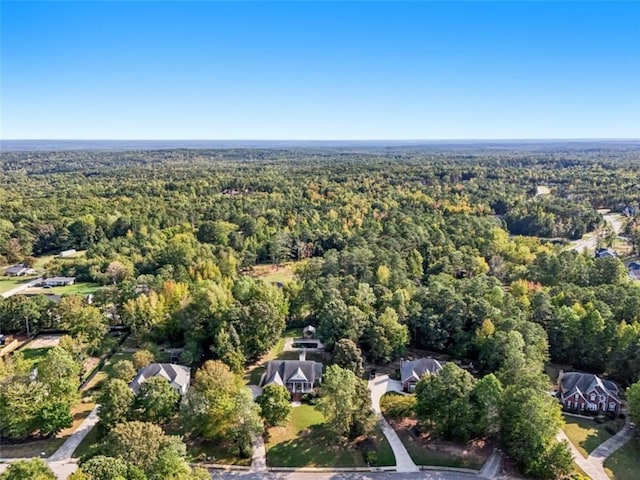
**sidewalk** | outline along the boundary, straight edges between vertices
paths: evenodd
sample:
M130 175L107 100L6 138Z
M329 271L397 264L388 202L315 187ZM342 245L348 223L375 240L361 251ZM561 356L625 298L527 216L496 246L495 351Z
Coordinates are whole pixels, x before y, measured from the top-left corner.
M48 463L63 462L70 460L73 453L78 446L93 428L99 420L98 414L99 406L97 404L87 417L76 430L61 446L58 450L47 459Z

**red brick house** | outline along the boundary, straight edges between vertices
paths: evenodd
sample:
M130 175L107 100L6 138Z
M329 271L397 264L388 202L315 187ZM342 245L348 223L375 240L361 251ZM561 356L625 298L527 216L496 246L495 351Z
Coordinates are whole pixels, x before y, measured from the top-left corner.
M609 380L604 380L593 374L581 373L575 372L565 373L561 371L558 380L558 396L564 409L576 412L597 412L618 414L620 410L621 402L619 398L619 390L616 384Z

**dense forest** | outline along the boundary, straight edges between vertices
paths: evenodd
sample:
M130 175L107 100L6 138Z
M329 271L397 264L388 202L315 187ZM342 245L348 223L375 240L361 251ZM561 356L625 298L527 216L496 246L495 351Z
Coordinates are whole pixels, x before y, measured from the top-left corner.
M385 363L402 356L407 346L442 353L474 363L482 374L494 373L505 388L541 373L548 360L611 377L626 386L640 379L640 282L631 281L620 258L595 258L593 252L577 253L567 243L605 227L599 208L624 213L624 235L632 255L640 252L640 148L634 143L584 145L483 146L332 149L327 148L129 151L3 152L0 158L0 263L8 265L71 249L86 250L86 255L70 260L52 260L47 275L65 275L104 285L91 308L66 300L55 306L43 297L13 296L0 302L2 332L20 332L28 319L34 329L62 327L80 332L87 348L96 348L110 323L130 327L133 333L154 343L184 348L180 361L195 366L216 359L237 373L272 347L288 325L314 324L329 351L350 340L370 362ZM258 264L296 262L296 278L283 285L265 283L249 275Z

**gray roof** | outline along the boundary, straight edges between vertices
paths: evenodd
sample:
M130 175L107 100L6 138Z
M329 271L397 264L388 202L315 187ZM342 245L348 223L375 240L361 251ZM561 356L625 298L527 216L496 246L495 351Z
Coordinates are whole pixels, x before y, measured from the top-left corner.
M158 376L166 379L175 390L183 396L186 392L190 384L190 379L191 373L189 367L168 363L153 363L141 369L131 383L130 388L137 394L143 382L150 378Z
M294 360L276 360L268 363L267 368L261 379L260 386L264 386L273 383L281 385L285 385L291 381L301 381L313 384L321 379L323 366L321 362Z
M609 248L601 248L597 250L595 254L596 258L614 258L616 257L616 253L613 249Z
M422 358L411 361L405 361L401 362L401 381L404 382L413 379L417 381L426 374L437 374L442 368L442 364L437 360L429 358Z
M55 276L57 277L52 277L44 279L43 281L45 284L48 283L66 283L75 282L75 277L69 277Z
M33 271L33 269L22 264L16 264L18 265L11 266L7 268L6 267L5 274L10 275L19 274L23 272L29 271Z
M560 385L563 396L566 397L576 394L584 395L594 388L598 386L617 399L619 390L616 384L609 380L604 380L593 374L575 372L571 372L562 375L560 379Z

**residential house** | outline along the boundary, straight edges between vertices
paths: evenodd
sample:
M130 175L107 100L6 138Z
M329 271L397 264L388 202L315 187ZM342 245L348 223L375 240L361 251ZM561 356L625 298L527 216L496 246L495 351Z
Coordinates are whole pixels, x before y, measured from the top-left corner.
M31 275L35 274L35 270L21 263L13 266L9 267L5 270L5 275L10 276L20 276Z
M407 392L413 392L418 381L424 376L437 374L442 368L442 364L437 360L430 358L421 358L416 360L406 361L401 361L400 372L401 382L403 390Z
M596 250L595 255L596 258L616 258L617 256L616 251L610 248L600 248Z
M560 401L564 408L571 411L588 412L619 413L621 402L619 398L619 390L616 384L609 380L604 380L593 374L575 372L565 373L561 370L558 379L558 396Z
M315 385L321 382L323 368L323 364L319 362L306 360L305 352L301 351L299 360L276 360L268 363L266 371L262 376L259 385L262 387L272 384L282 385L287 388L294 398L298 397L304 393L309 393L313 391Z
M75 277L50 277L52 278L43 279L42 286L46 287L67 286L75 284Z
M639 280L640 280L640 262L638 261L633 261L635 262L631 262L628 266L629 275L632 279Z
M181 396L185 395L190 385L191 373L190 368L185 366L169 363L152 363L147 366L142 368L130 384L131 390L137 394L143 382L152 377L161 377L166 379L172 388L178 392Z

